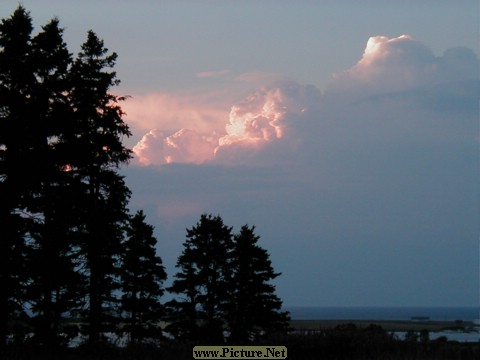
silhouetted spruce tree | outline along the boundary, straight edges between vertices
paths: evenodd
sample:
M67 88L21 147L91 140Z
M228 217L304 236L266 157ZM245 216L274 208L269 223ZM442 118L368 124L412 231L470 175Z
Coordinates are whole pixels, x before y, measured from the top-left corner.
M60 207L53 197L59 194L65 183L61 175L61 162L55 146L69 108L66 94L69 90L67 72L71 57L62 38L62 31L58 25L58 20L54 19L44 26L41 33L32 38L32 21L27 11L20 5L10 18L2 20L0 42L0 168L1 176L0 191L2 195L0 232L6 236L1 242L3 258L0 262L6 267L1 271L2 302L8 306L1 306L2 341L4 340L6 312L11 308L8 303L17 303L17 311L22 308L27 300L37 320L34 324L36 337L42 336L42 343L53 342L56 335L60 314L65 311L56 307L59 296L67 297L66 285L72 283L70 278L59 279L73 273L72 268L59 260L68 247L65 235L60 233L66 228L64 222L54 218ZM22 297L10 297L21 292ZM19 268L24 268L20 277L18 272Z
M166 328L179 338L200 341L204 343L218 343L224 340L225 320L225 309L229 299L228 287L231 282L232 272L230 261L230 254L232 250L232 242L231 227L226 226L220 216L215 216L203 214L197 224L187 231L187 238L184 244L184 249L177 262L177 267L180 271L175 275L175 279L172 285L168 290L172 293L181 295L180 300L174 300L168 303L172 311L172 325Z
M24 312L22 306L22 284L24 280L20 258L24 255L26 226L28 220L21 216L20 212L25 194L28 188L26 176L29 172L27 159L31 148L30 139L32 133L29 123L31 119L28 115L29 89L34 80L29 68L31 64L29 60L31 33L33 29L31 18L24 8L19 7L10 17L2 20L0 24L0 238L0 344L2 348L6 343L9 324L19 318Z
M53 19L43 27L41 32L31 40L31 59L35 82L31 89L30 101L32 108L31 118L32 126L35 130L35 154L33 158L36 168L32 169L39 184L31 188L31 193L26 204L27 212L37 218L29 230L29 255L26 259L31 280L27 288L29 305L33 314L33 324L36 333L32 340L36 343L45 345L51 348L66 343L65 328L59 329L64 315L70 315L73 309L80 307L80 286L82 278L75 268L74 238L71 231L76 222L73 202L70 196L72 185L71 175L65 171L65 159L59 148L59 139L63 132L68 120L72 115L67 95L70 90L70 83L68 73L71 57L63 40L63 32L57 19Z
M240 233L234 236L233 247L230 264L233 274L231 287L232 291L226 316L230 333L229 341L233 343L243 343L257 339L261 335L270 335L274 333L285 332L288 328L289 317L287 312L281 312L282 301L275 294L275 286L270 282L281 274L275 273L270 260L268 252L257 244L260 237L255 234L255 226L250 227L246 225L241 228Z
M74 62L64 43L58 21L54 19L44 26L38 36L32 37L32 21L28 12L20 5L11 16L0 22L0 289L0 345L5 345L9 324L18 325L27 303L34 317L35 341L40 344L53 345L59 342L60 321L63 315L72 314L82 305L80 298L87 298L90 342L98 342L102 328L113 314L114 290L118 288L118 271L120 244L128 217L126 207L130 193L118 171L118 167L130 159L130 151L122 145L122 137L130 135L128 127L123 121L119 103L122 99L109 93L110 88L118 84L114 72L108 70L114 66L116 54L110 54L95 34L91 32Z
M143 211L139 211L130 218L126 231L126 239L122 245L122 264L120 276L121 289L122 293L121 304L124 325L121 330L129 335L131 345L139 344L148 339L160 338L162 330L160 326L160 321L164 315L164 308L159 299L164 293L163 284L167 276L161 258L155 254L157 241L153 234L153 226L146 223Z
M120 247L124 226L128 218L126 207L130 196L130 192L118 170L119 166L127 162L131 156L131 151L124 147L122 143L123 137L130 136L129 128L123 120L123 112L118 102L124 100L109 93L111 87L118 85L115 72L111 71L118 56L114 53L109 54L103 43L93 31L89 31L88 36L71 68L72 91L70 95L74 113L70 129L61 136L70 160L69 169L77 181L79 201L84 211L79 220L80 245L84 256L88 287L87 291L88 307L87 317L89 342L93 344L100 341L102 332L113 330L116 298L115 292L118 288L118 272Z

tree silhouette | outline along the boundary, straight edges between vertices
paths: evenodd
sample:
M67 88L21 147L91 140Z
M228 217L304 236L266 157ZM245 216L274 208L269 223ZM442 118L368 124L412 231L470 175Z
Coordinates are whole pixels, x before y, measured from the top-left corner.
M60 206L58 195L66 183L59 166L59 153L56 149L58 136L61 132L61 125L68 108L65 94L69 90L66 70L71 58L62 37L62 32L55 18L44 26L39 34L32 38L32 20L24 8L20 5L10 18L2 20L0 40L0 109L0 192L2 196L0 232L6 237L2 242L2 269L0 277L4 291L0 302L6 306L1 306L1 338L4 343L7 313L11 307L7 304L13 302L19 305L27 299L37 320L33 325L39 325L36 332L44 338L39 342L54 342L60 314L65 311L60 305L59 294L65 295L67 286L71 281L65 274L72 274L72 267L61 260L68 250L68 244L64 239L67 226L62 213L62 220L58 222L57 215L70 206ZM16 263L25 269L14 277L16 281L8 281L19 267ZM20 288L23 298L11 298ZM21 252L23 262L19 262Z
M19 257L24 255L26 226L27 220L20 216L18 210L21 206L26 189L26 160L30 145L28 139L29 130L28 117L26 113L28 98L27 89L31 86L32 80L31 73L28 69L29 65L29 49L31 33L33 29L31 18L24 8L18 7L10 18L2 19L0 26L0 200L0 289L0 344L2 348L6 343L8 323L23 313L21 296L22 290L21 283L25 280L22 275L22 267L18 261Z
M187 239L184 243L184 249L177 262L180 271L175 275L176 279L168 290L172 293L182 295L181 300L176 299L168 303L173 312L170 326L166 328L179 338L200 341L207 343L219 343L225 341L226 337L233 342L248 342L258 338L260 334L270 334L287 330L289 317L287 313L280 311L282 302L275 294L275 287L269 282L280 275L274 271L267 251L257 245L259 237L254 234L254 227L243 226L238 235L232 236L232 228L225 225L220 217L203 214L196 226L187 230Z
M31 282L27 288L30 306L34 316L35 342L53 347L69 340L60 335L60 323L65 313L71 313L72 309L79 306L80 299L79 286L82 282L81 277L75 270L73 237L70 230L75 220L75 215L71 212L74 207L69 194L71 186L70 175L63 171L63 155L58 151L59 139L63 131L66 116L72 116L66 95L70 89L70 85L67 72L71 57L63 40L63 32L59 27L58 19L54 19L42 27L43 31L31 39L31 62L35 81L31 89L30 104L32 108L30 119L35 135L33 143L35 151L29 159L34 162L30 169L39 183L30 187L30 195L26 204L26 211L37 218L29 228L30 253L26 260L29 266Z
M244 225L238 234L234 236L233 250L231 254L231 265L233 272L233 283L229 311L226 317L229 321L230 336L229 340L233 343L244 343L258 338L262 333L283 332L288 328L288 313L280 311L282 302L275 294L275 287L270 282L281 274L275 273L267 251L256 244L261 237L255 235L255 227Z
M127 162L132 153L122 145L123 137L130 135L119 104L122 99L110 94L109 89L119 83L111 68L115 65L116 53L109 54L102 42L91 30L76 59L68 52L58 20L54 19L42 27L42 31L32 38L33 25L29 13L20 5L10 17L2 20L0 28L0 237L0 346L6 344L9 323L19 324L18 319L25 316L26 307L33 316L34 342L50 346L61 342L59 325L63 316L72 315L82 306L81 299L87 299L90 342L98 342L102 326L109 322L117 296L114 292L118 287L118 271L120 248L125 223L128 219L127 205L130 192L118 170L119 166Z
M162 285L167 276L161 258L157 256L155 248L157 241L153 234L153 227L145 222L145 214L139 210L135 215L131 217L126 232L127 237L122 246L122 269L120 274L121 292L122 290L121 307L125 324L121 331L128 332L132 346L148 338L157 338L161 336L161 330L159 323L165 314L160 299L164 292Z
M232 250L231 227L226 226L220 216L202 214L198 224L187 231L187 238L184 244L184 249L177 262L177 266L180 270L176 275L172 286L168 289L171 293L180 294L184 296L181 300L175 300L168 303L173 312L172 325L166 328L180 338L200 340L206 343L217 343L223 339L225 307L229 300L228 286L231 282L230 254Z
M131 135L129 129L122 119L123 113L118 103L121 99L109 93L111 87L119 84L115 72L109 70L114 66L117 54L109 54L103 43L93 31L89 31L86 42L81 46L81 50L71 68L72 91L70 100L74 111L70 132L65 132L62 136L62 140L69 152L69 170L77 181L79 200L82 204L81 241L80 246L84 256L88 279L88 328L89 342L93 344L100 342L100 336L103 331L111 330L112 317L116 300L114 292L118 287L118 271L120 247L123 227L128 218L126 207L131 193L116 170L120 165L127 162L132 153L122 145L122 137Z

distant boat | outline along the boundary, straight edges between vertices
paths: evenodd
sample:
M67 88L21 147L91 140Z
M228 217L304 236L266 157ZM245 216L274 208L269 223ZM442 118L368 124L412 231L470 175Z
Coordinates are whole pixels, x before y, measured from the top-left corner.
M430 319L430 317L426 316L412 316L411 319L413 321L429 321Z

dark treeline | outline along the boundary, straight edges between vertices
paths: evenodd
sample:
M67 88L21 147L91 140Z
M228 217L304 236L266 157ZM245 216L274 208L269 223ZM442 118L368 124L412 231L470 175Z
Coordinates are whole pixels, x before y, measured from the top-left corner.
M413 333L403 341L377 325L373 325L363 328L347 323L330 329L326 329L308 334L297 334L293 333L263 337L257 341L254 345L263 346L281 345L287 347L287 359L296 360L412 360L477 360L480 356L480 343L465 343L453 341L449 341L445 338L430 340L427 332ZM193 358L193 347L199 343L184 341L169 341L159 347L146 344L127 347L123 348L105 345L94 348L83 347L59 349L55 354L55 358L69 360L138 360L189 360ZM21 351L7 351L2 358L6 360L51 359L53 353L42 350L26 348Z
M280 274L274 272L267 252L258 246L253 227L245 226L235 235L219 216L202 215L198 224L187 231L187 239L177 264L178 272L170 289L163 288L167 276L160 257L156 253L156 240L143 212L130 213L128 208L130 192L119 172L120 167L127 164L132 154L121 142L131 134L120 105L125 98L113 95L111 89L120 83L113 70L117 55L109 51L94 31L89 31L79 53L75 56L68 51L58 19L52 19L35 35L30 14L20 5L10 17L0 22L0 332L0 348L9 351L13 349L57 350L71 346L72 339L81 339L80 346L92 348L111 344L118 338L133 346L149 343L157 345L169 341L216 343L229 341L249 342L271 333L286 331L289 315L280 311L281 302L270 282ZM166 290L178 297L166 304L160 300Z

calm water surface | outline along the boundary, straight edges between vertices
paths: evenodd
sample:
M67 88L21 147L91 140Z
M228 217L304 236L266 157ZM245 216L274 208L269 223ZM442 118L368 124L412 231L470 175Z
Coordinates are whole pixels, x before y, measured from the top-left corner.
M474 321L480 319L480 307L296 307L285 307L285 310L289 311L292 319L297 320L410 320L414 317L425 317L435 321L453 321L457 320L468 321Z
M480 306L478 307L285 307L285 310L289 311L290 315L293 320L412 320L412 318L427 318L432 321L456 321L458 320L471 322L472 321L477 324L474 331L468 333L451 331L433 332L430 333L430 339L434 340L444 335L448 340L464 342L475 342L480 341ZM395 334L401 338L406 335L402 331Z

